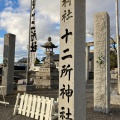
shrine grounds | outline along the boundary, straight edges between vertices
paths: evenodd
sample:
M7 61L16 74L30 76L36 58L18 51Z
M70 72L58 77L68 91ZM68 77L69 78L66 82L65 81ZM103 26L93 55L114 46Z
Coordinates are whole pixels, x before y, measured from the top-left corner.
M111 110L109 114L105 114L97 112L94 112L93 105L93 85L87 85L86 94L86 101L87 111L87 115L86 120L120 120L120 106L118 105L111 105ZM13 111L16 99L17 94L17 90L16 92L15 90L13 95L10 95L5 97L6 101L10 103L10 104L5 107L5 105L4 104L0 104L0 120L33 120L33 119L26 117L25 117L21 115L14 115L13 117ZM47 89L37 89L37 90L30 92L27 93L30 94L39 95L41 96L52 97L56 99L58 96L58 91L57 89L53 90ZM2 100L2 96L0 96L0 100Z

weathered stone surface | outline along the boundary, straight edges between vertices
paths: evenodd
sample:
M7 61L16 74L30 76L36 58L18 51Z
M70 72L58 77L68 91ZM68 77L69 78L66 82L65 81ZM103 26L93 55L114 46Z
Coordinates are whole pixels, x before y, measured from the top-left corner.
M86 120L86 103L85 84L85 20L85 0L68 0L67 2L63 0L61 0L60 11L60 38L61 36L60 43L60 56L59 61L60 59L59 70L59 75L60 73L59 80L59 120L64 120L62 119L68 120L66 119L77 120ZM69 116L66 114L70 114Z
M109 15L105 12L100 12L102 13L98 13L95 15L94 34L94 110L97 111L103 112L105 113L109 113L110 109L110 40L110 28Z
M5 95L8 95L13 93L13 89L14 73L14 62L15 46L15 35L8 33L9 34L5 34L4 39L4 48L3 59L3 63L2 78L2 85L6 86L5 91L4 90Z
M58 88L59 84L59 74L58 69L54 69L54 70L51 68L40 68L39 72L36 72L36 79L34 79L34 86L35 84L37 88Z
M120 105L120 95L115 94L111 94L110 97L110 104L116 105Z
M28 85L24 84L26 85L23 84L21 85L17 85L17 91L26 91L26 92L35 90L35 85Z

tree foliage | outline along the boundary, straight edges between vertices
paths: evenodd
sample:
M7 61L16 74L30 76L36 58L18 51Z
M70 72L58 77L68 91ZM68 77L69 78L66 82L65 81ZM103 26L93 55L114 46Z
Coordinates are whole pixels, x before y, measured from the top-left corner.
M115 68L117 68L117 54L115 52L111 51L110 54L110 68L111 70Z
M37 58L36 57L35 65L40 63L40 60Z
M110 69L118 68L117 67L117 54L116 43L114 39L115 38L110 37L110 39L112 42L110 46L113 50L114 51L110 51ZM89 30L85 33L87 34L94 38L94 30L92 29L87 29Z

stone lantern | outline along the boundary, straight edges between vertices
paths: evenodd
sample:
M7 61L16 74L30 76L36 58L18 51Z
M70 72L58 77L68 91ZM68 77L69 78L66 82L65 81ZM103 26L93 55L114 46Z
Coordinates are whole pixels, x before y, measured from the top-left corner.
M54 55L53 48L57 48L59 46L55 46L51 41L51 37L49 37L48 40L48 42L47 42L43 45L40 46L46 48L45 55L46 53L46 57L44 61L44 62L41 67L50 68L56 68L56 66L52 58L53 53Z
M58 47L59 46L55 46L51 41L51 37L49 37L47 42L43 45L41 45L41 47L46 48L45 55L46 53L46 57L44 61L40 67L39 71L37 72L36 73L36 79L34 81L34 85L35 83L36 87L41 88L58 88L59 84L59 73L57 68L56 67L54 60L52 59L53 53L54 55L53 49Z

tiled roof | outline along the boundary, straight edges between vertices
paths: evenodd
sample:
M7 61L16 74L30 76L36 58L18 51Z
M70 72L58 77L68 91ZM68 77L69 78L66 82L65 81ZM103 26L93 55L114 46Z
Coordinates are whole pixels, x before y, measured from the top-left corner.
M59 54L54 54L52 57L54 61L59 61ZM43 57L41 61L44 61L46 57Z
M18 63L27 63L27 58L23 58L19 60Z

